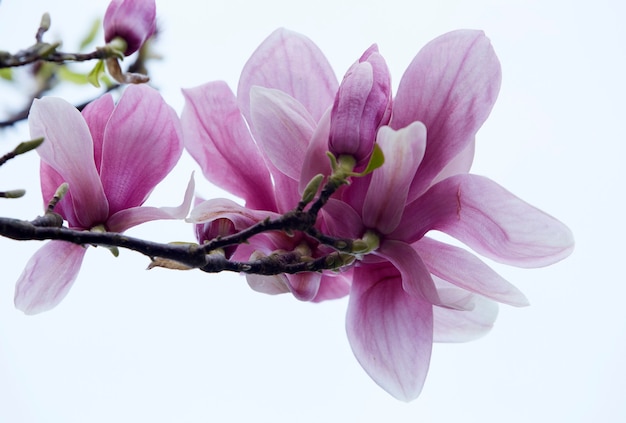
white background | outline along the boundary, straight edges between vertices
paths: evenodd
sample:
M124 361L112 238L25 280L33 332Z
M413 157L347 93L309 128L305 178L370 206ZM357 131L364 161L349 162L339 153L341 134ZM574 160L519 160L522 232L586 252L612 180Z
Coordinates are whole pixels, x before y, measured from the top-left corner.
M474 172L489 176L524 199L562 220L573 230L578 246L571 257L549 268L528 271L496 265L496 269L525 292L533 305L522 310L504 306L490 335L469 344L435 345L429 376L421 397L408 404L395 400L373 383L353 358L344 331L346 299L320 304L301 303L289 296L272 297L252 292L240 275L209 275L198 272L146 271L147 259L126 250L116 260L105 248L90 249L76 284L58 308L38 316L25 316L13 307L13 286L28 258L41 244L0 239L0 422L453 422L626 422L626 347L624 186L626 69L626 13L621 1L496 0L413 2L405 0L365 1L161 1L157 2L162 35L157 48L165 60L152 64L152 81L179 113L183 103L179 89L222 78L235 88L241 68L254 49L275 27L284 26L307 35L324 50L339 78L371 43L377 42L391 70L395 86L418 49L435 36L457 28L485 29L502 63L503 85L495 110L478 134ZM0 50L14 51L30 44L42 12L52 13L52 28L46 40L65 39L64 50L72 51L94 17L103 15L107 1L55 0L5 0L0 3ZM36 154L9 162L0 169L0 189L28 188L27 198L0 202L1 215L29 219L41 212ZM178 205L187 178L196 165L187 156L148 202L153 205ZM128 232L159 241L194 239L186 224L158 222ZM0 132L0 151L7 151L28 136L24 125ZM6 84L0 85L0 113L18 106ZM206 197L224 195L213 188L196 172L198 191ZM78 99L83 93L68 92L67 97Z

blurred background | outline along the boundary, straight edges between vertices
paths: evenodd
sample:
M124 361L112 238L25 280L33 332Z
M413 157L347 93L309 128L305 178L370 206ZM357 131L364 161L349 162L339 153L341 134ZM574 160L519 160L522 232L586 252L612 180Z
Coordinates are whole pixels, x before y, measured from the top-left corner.
M0 422L236 422L530 422L626 422L626 277L623 270L626 230L624 222L626 57L626 9L621 1L500 0L444 0L436 2L320 0L313 2L271 0L214 2L188 0L156 1L161 31L155 49L164 59L150 62L152 83L179 113L184 105L180 89L219 79L235 88L243 65L255 48L278 26L308 35L325 52L339 79L368 46L377 43L388 64L396 87L407 65L423 45L440 34L458 28L483 29L490 38L501 62L503 77L501 93L492 114L478 134L476 156L472 172L490 177L523 199L562 220L573 230L577 243L573 256L549 268L525 270L492 264L495 269L526 293L532 306L521 309L503 306L493 331L486 337L468 344L435 344L427 383L420 397L411 403L398 402L372 382L353 357L343 329L347 299L318 304L301 303L288 295L273 297L252 292L241 275L146 270L146 258L126 250L116 259L104 248L90 248L75 286L60 306L44 314L28 317L13 308L14 283L39 243L0 239ZM45 40L63 40L63 50L72 51L109 4L106 0L6 1L0 2L0 49L13 52L31 45L42 13L50 12L53 24ZM12 160L0 168L0 189L26 188L24 199L0 201L1 215L30 220L42 212L36 153ZM196 170L197 192L206 198L227 195L205 182L195 163L186 154L174 172L156 189L148 205L178 205L191 172ZM157 222L132 229L129 234L157 241L193 241L192 228L181 222ZM0 131L0 151L8 151L29 135L23 123ZM0 115L22 107L18 93L5 83L0 85ZM55 92L78 104L96 92L68 87Z

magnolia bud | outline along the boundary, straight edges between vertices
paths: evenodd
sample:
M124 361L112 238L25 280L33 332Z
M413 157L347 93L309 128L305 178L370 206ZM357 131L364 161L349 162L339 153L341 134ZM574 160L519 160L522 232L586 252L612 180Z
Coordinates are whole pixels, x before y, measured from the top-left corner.
M331 113L331 125L329 139L329 149L335 156L344 155L352 155L360 165L367 160L372 151L378 128L388 123L391 112L391 81L389 71L383 58L378 52L377 46L373 45L363 54L357 63L353 64L344 77L337 93Z
M154 0L112 0L105 14L103 23L105 34L105 41L108 43L117 37L121 38L128 44L124 54L128 56L138 50L142 46L144 42L154 34L156 30L156 6Z

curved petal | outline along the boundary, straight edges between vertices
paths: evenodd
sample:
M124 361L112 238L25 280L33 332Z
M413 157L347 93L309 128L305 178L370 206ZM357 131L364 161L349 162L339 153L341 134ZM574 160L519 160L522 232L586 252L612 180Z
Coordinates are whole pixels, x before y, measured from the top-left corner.
M26 314L35 314L50 310L60 303L67 294L77 277L86 249L82 246L60 241L51 241L38 250L31 258L17 281L14 300L15 306Z
M250 97L250 110L252 122L256 131L256 140L263 152L277 169L295 181L299 180L306 151L316 125L314 120L303 106L297 101L282 91L255 86L251 88Z
M105 131L102 150L101 179L110 207L110 214L129 208L140 206L154 188L171 170L181 156L183 147L181 126L177 115L156 90L144 84L128 86L110 117Z
M354 269L354 279L349 300L346 323L347 336L353 351L358 361L374 381L393 396L404 401L415 399L420 393L428 370L432 346L433 326L433 316L432 305L418 297L407 294L403 288L399 272L387 262L374 265L363 265Z
M364 224L371 228L376 228L381 234L387 234L393 231L399 223L404 209L410 184L422 160L426 144L426 128L419 122L415 122L405 128L395 131L387 126L379 128L377 142L384 154L385 161L381 167L373 172L371 181L364 202L362 215Z
M43 161L40 161L40 180L44 209L46 208L49 202L54 196L57 190L65 181L63 177L50 166ZM55 206L54 211L62 216L68 223L69 227L74 228L79 228L84 229L78 220L74 210L72 196L69 190L62 199Z
M291 291L296 299L303 301L309 301L316 297L319 290L322 274L317 272L303 272L301 273L291 274L285 275Z
M304 36L282 28L275 31L259 46L245 65L240 78L237 94L240 109L250 123L250 95L251 87L256 85L264 87L277 89L286 93L304 105L315 121L318 121L327 108L332 105L338 86L336 77L329 63L318 47L310 40Z
M438 173L473 140L474 136L491 111L500 87L501 77L500 64L487 37L481 31L459 30L442 35L429 43L420 51L409 66L401 80L394 103L392 117L390 125L396 129L404 127L415 121L422 121L428 129L428 143L423 163L417 173L410 190L409 202L426 190Z
M275 213L264 211L257 211L242 206L228 199L219 198L207 200L194 207L186 221L192 223L204 223L223 218L232 221L237 231L247 228L267 218L274 218L279 216Z
M359 215L351 206L344 202L331 198L328 201L321 210L328 233L332 236L337 237L342 237L356 239L362 237L365 231L365 228Z
M104 140L104 135L106 126L115 107L112 95L110 94L106 94L101 97L91 102L83 109L81 113L89 128L92 137L94 149L94 161L98 172L100 172L102 156L102 148Z
M429 302L432 304L442 304L429 271L420 257L414 249L409 245L401 241L386 239L381 242L380 248L372 253L386 259L394 265L401 274L402 280L402 287L408 294Z
M72 224L86 228L90 228L96 224L104 222L108 216L109 208L99 176L94 163L94 152L93 143L88 126L78 110L66 101L59 98L48 97L34 101L29 114L29 125L32 138L44 137L45 141L37 150L42 160L55 170L69 185L69 189L72 194L73 207L77 221Z
M494 182L482 176L467 174L453 176L436 184L425 194L406 208L402 221L398 228L391 236L410 242L420 239L428 230L435 229L446 233L460 240L480 254L500 262L521 267L539 267L551 264L565 258L573 251L574 245L573 235L569 229L559 221L516 197Z
M335 274L323 273L320 283L319 289L315 297L312 301L315 302L319 302L341 298L349 294L352 280L352 271L348 271L340 274Z
M218 186L244 199L249 207L257 209L275 210L274 192L269 172L262 155L254 141L238 108L235 96L225 82L217 81L193 88L183 90L185 104L181 117L185 146L187 150L198 163L207 179Z
M434 325L433 342L467 342L480 338L490 331L498 315L498 304L492 301L478 295L471 295L467 309L462 310L433 306Z
M466 290L479 294L496 301L519 307L530 305L524 294L471 253L460 248L433 240L425 237L411 245L422 258L430 272L446 281Z
M287 293L291 292L290 291L285 275L273 275L269 276L252 274L248 274L246 277L247 282L251 289L257 292L272 295L277 295Z
M188 185L181 205L174 207L136 207L122 210L116 213L107 221L106 226L108 231L121 233L130 228L149 221L169 219L182 219L186 217L190 209L195 186L193 174Z
M298 192L303 193L305 188L312 178L319 174L328 175L332 173L329 157L327 156L328 148L328 140L330 128L330 115L331 109L329 108L320 120L309 142L302 165L301 173L298 179L299 183Z

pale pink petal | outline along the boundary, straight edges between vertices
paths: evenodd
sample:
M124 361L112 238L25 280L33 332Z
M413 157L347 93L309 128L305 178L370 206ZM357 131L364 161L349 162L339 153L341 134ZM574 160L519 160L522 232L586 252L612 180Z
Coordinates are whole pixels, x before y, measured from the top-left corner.
M491 330L498 314L498 304L492 301L478 295L471 295L471 302L465 310L458 310L445 307L433 306L434 324L433 342L467 342L480 338Z
M459 154L448 162L448 163L432 181L432 185L451 176L463 173L469 173L473 162L475 151L475 140L472 140Z
M57 190L65 180L61 175L43 161L40 161L40 181L44 208L46 208L48 204L55 194ZM54 211L62 216L68 223L69 227L74 228L80 228L84 229L78 220L74 210L71 192L69 190L62 199L55 206Z
M83 109L81 113L89 128L92 137L94 148L94 161L98 172L100 172L102 156L102 148L106 126L115 107L112 95L110 94L106 94L101 97L91 102Z
M315 297L312 301L315 302L319 302L341 298L349 294L352 280L352 270L350 270L340 273L335 274L323 273L320 283L319 289Z
M263 275L247 274L246 277L247 282L251 289L257 292L272 295L277 295L291 292L285 274L267 276Z
M47 97L33 102L29 116L29 125L32 138L44 137L45 141L37 150L42 160L55 170L69 186L72 197L73 207L77 221L74 225L89 228L106 220L109 210L107 201L94 161L94 154L93 143L88 126L78 110L66 101L59 98Z
M261 150L279 171L296 181L300 178L305 154L316 125L314 120L304 107L299 102L282 91L255 86L251 88L250 97L250 110L252 122L256 130L256 140Z
M530 304L524 294L471 253L462 249L424 237L411 245L422 258L430 272L439 277L468 291L480 294L493 300L515 306L526 306Z
M328 140L330 128L330 107L320 120L312 136L306 151L302 167L302 171L299 180L299 193L303 193L307 185L312 178L319 174L330 175L332 171L330 164L330 160L327 155L328 149Z
M69 291L79 272L86 249L85 247L60 241L51 241L38 250L31 258L17 281L14 300L16 308L27 314L35 314L52 309L62 301Z
M390 239L386 239L381 242L380 248L372 253L390 261L398 270L401 274L402 278L402 287L408 294L429 302L432 304L441 304L441 300L438 295L429 271L417 252L409 245L403 242Z
M286 93L304 105L315 121L319 120L328 107L332 105L338 85L336 77L330 65L324 55L314 43L304 36L285 29L278 29L271 34L255 51L244 67L240 78L237 94L239 106L246 119L250 122L250 90L253 85L277 89Z
M192 223L203 223L223 218L233 221L236 230L241 230L249 227L267 218L275 218L279 216L278 214L266 211L257 211L241 206L231 200L220 198L205 201L193 208L190 214L186 221Z
M480 254L500 262L521 267L540 267L554 263L566 257L573 251L574 243L571 231L556 219L524 202L494 182L484 177L468 174L454 176L438 183L421 197L406 208L401 224L391 236L410 242L416 241L429 230L433 229L442 231L460 240Z
M400 221L406 202L409 186L422 160L426 144L426 128L419 122L415 122L404 128L396 131L387 126L381 127L377 136L377 142L386 158L384 164L374 172L364 202L362 215L365 226L372 228L383 234L388 234L396 228Z
M415 399L421 391L428 370L432 346L433 326L432 305L418 297L410 295L403 289L399 272L386 262L374 265L365 265L355 268L352 288L349 299L346 323L347 335L354 354L359 362L374 381L393 396L404 401Z
M145 84L128 86L110 117L105 131L102 151L101 180L109 202L111 214L127 208L139 206L145 201L152 190L171 170L178 161L182 153L183 146L181 126L178 117L173 109L167 105L159 93Z
M336 237L342 237L356 239L362 237L366 229L362 222L360 215L347 203L331 198L321 210L325 227L328 233Z
M198 163L207 179L218 186L244 199L249 207L259 209L272 210L276 209L272 184L265 160L251 136L237 105L235 96L224 82L217 81L194 88L183 90L186 102L181 117L186 149Z
M315 298L318 292L322 275L318 272L300 272L302 273L290 274L285 275L290 289L296 299L303 301L309 301Z
M404 127L415 121L421 121L426 125L428 132L428 142L423 164L416 175L409 196L410 201L426 190L438 173L472 141L476 133L491 111L500 87L501 77L500 64L488 39L481 31L459 30L442 35L429 43L420 51L406 71L400 82L397 95L394 102L391 126L397 129Z
M123 232L130 228L149 221L171 219L182 219L186 217L190 210L195 184L192 174L184 195L183 201L179 206L171 207L135 207L122 210L112 215L106 223L107 230L113 232Z

